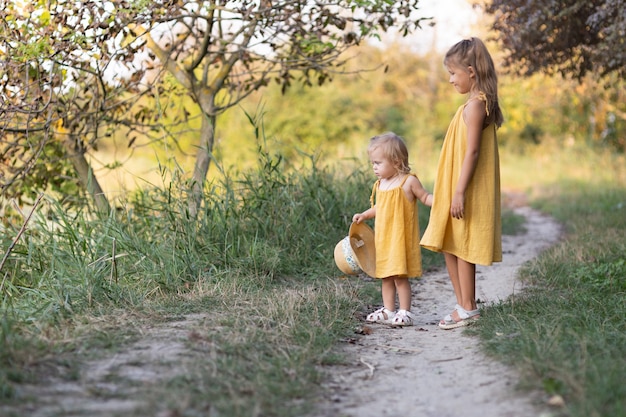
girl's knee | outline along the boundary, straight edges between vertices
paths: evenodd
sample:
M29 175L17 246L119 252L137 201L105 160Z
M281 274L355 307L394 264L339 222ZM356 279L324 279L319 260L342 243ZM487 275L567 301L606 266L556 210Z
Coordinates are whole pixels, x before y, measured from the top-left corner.
M409 287L410 289L410 283L408 278L404 277L395 277L394 280L396 287Z

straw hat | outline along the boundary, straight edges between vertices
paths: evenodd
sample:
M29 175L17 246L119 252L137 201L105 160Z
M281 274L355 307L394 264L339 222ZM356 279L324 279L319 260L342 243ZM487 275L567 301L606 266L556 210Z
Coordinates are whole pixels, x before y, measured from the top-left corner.
M335 262L339 269L346 274L351 275L355 275L363 271L368 275L374 277L376 264L375 255L374 232L367 224L363 223L358 224L353 222L350 228L348 236L343 239L336 245L334 253Z

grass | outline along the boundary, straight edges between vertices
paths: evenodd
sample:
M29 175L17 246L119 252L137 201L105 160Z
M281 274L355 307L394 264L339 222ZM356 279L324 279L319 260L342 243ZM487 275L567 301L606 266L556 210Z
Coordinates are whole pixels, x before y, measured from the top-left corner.
M280 156L260 149L256 168L236 175L227 173L207 185L205 205L197 220L189 217L186 207L186 184L173 172L167 186L141 190L122 202L110 217L98 218L85 211L70 211L51 199L19 241L1 271L4 278L0 299L0 403L18 407L23 400L15 389L25 382L79 379L81 360L108 356L135 341L146 327L196 312L203 317L186 340L190 356L183 373L173 373L151 384L135 385L119 376L110 377L128 386L124 395L145 399L143 415L156 415L166 409L173 415L302 416L312 407L320 382L319 365L340 362L333 349L338 340L352 334L356 313L380 302L380 287L375 282L353 285L351 279L342 279L333 261L333 247L347 232L352 214L367 208L373 178L367 168L336 171L320 167L315 157L305 155L300 171L288 170ZM624 300L626 265L625 219L626 191L616 186L563 181L534 193L537 207L557 217L567 228L566 239L523 269L523 278L533 285L514 299L489 308L474 331L480 334L488 351L522 370L525 385L565 397L567 407L559 411L567 417L625 415L623 383L625 349ZM504 233L513 234L523 229L523 218L505 210L503 218ZM423 250L424 270L442 267L442 256ZM20 225L2 234L2 247L7 247ZM426 227L429 211L420 205L420 226ZM105 398L115 393L103 392L94 394Z
M521 273L522 278L531 285L521 296L488 308L476 330L480 335L488 352L519 368L525 377L522 385L544 390L547 394L563 396L566 406L558 411L561 415L575 417L626 416L626 391L623 380L626 370L626 253L626 191L623 187L575 182L561 182L558 186L544 188L541 198L536 201L537 207L553 215L565 225L566 235L562 242L525 266Z
M140 190L120 204L117 211L107 218L94 217L87 211L69 211L50 198L17 244L2 271L6 275L1 292L2 314L0 321L0 401L17 407L24 399L16 395L16 388L26 381L76 380L82 360L109 355L121 350L141 335L142 327L193 312L207 317L194 331L195 336L187 341L193 356L207 342L212 348L200 355L187 372L136 389L140 397L149 398L144 413L154 415L166 408L187 415L202 414L208 407L223 416L301 416L309 407L320 382L319 365L339 361L332 349L338 340L353 332L354 316L368 301L379 302L377 291L367 285L357 288L348 280L342 280L333 260L333 246L347 234L352 214L367 208L374 178L368 170L355 169L347 176L319 166L312 156L303 162L308 168L293 172L286 169L281 157L260 150L256 168L238 175L228 175L207 185L204 209L196 220L189 217L186 208L186 184L175 177L166 187ZM424 268L432 268L441 264L441 257L424 251ZM429 210L420 208L420 224L425 228ZM62 357L63 365L53 362Z

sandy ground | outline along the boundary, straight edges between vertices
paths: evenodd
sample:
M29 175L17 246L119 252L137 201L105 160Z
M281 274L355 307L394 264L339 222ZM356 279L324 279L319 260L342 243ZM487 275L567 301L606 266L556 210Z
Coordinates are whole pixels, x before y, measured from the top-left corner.
M372 333L365 336L356 335L353 341L339 346L348 360L348 365L322 369L328 376L323 397L318 400L319 409L310 417L372 416L423 417L522 417L549 416L544 398L539 394L521 394L515 390L516 372L480 354L477 339L465 335L462 329L444 331L437 328L437 321L454 307L455 299L447 277L444 273L429 274L414 283L413 312L417 317L416 326L396 329L381 325L368 326ZM76 378L53 378L37 383L20 385L18 395L28 401L0 406L0 416L56 417L61 416L100 417L145 415L139 410L148 408L146 391L166 378L190 372L203 355L202 351L190 351L184 342L196 326L207 318L200 315L190 315L170 322L154 324L143 329L138 341L112 356L84 361ZM525 235L503 238L504 262L479 269L477 275L477 298L488 303L503 299L520 290L520 283L515 280L518 267L558 240L559 226L553 220L526 207L519 210L527 219ZM50 374L62 375L72 371L64 369L61 362L58 370L50 370ZM169 416L165 411L155 417Z
M342 351L349 359L348 365L325 370L331 376L325 385L326 395L321 402L315 417L342 416L374 417L391 416L442 417L520 417L549 416L550 412L542 393L522 393L516 389L518 376L515 371L486 357L479 349L477 338L466 335L463 329L442 330L437 327L438 320L450 312L456 301L446 272L425 275L413 284L412 311L417 318L415 327L393 328L382 324L366 325L366 334L342 346ZM557 241L560 234L560 226L552 219L527 207L515 209L527 218L526 234L503 237L503 262L477 269L477 298L487 304L502 300L521 290L522 285L516 278L518 268Z

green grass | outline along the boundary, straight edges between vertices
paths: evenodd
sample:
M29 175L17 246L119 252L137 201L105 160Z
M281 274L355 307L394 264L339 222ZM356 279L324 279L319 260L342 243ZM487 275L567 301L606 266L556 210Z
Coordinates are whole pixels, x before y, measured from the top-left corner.
M516 235L521 234L525 232L525 228L524 224L525 220L525 217L516 213L511 209L505 207L502 210L502 235Z
M227 173L207 185L204 206L197 220L187 214L187 184L174 172L166 186L140 190L118 204L118 211L106 218L93 217L88 211L69 211L53 200L48 200L12 252L2 271L0 334L0 405L21 403L16 388L27 382L80 378L80 361L112 355L139 338L144 327L194 313L203 314L187 341L192 366L153 384L126 387L122 394L145 399L144 415L155 415L168 408L173 414L246 416L255 415L288 417L304 415L312 406L321 381L318 365L342 362L333 349L338 341L352 334L356 315L380 301L380 284L343 279L333 260L333 246L347 234L352 214L367 207L374 178L367 167L321 168L315 158L304 155L301 170L288 170L282 158L260 149L255 169L236 174ZM623 188L575 183L561 183L542 191L536 205L561 220L567 227L567 239L525 267L522 276L532 284L524 294L487 310L476 331L483 336L486 349L523 370L524 384L564 396L567 406L564 416L624 416L623 385L625 347L624 305L626 193ZM503 214L503 233L512 235L523 230L523 218L506 209ZM423 250L424 271L444 266L441 255ZM1 236L5 248L21 225L16 225ZM420 205L420 226L425 228L430 210ZM112 374L122 386L133 382Z
M338 341L353 331L354 317L369 299L379 303L379 285L353 286L351 279L343 279L332 258L335 244L347 234L353 213L366 209L374 179L368 167L355 167L348 175L319 167L314 157L304 157L302 170L289 171L280 157L260 150L255 169L207 184L204 208L196 220L187 214L186 184L173 175L173 181L162 188L142 189L120 204L117 211L107 218L94 217L87 211L70 211L49 198L13 250L2 271L6 276L0 293L2 304L0 336L0 396L7 402L24 401L14 394L22 382L61 378L76 379L80 361L113 354L141 336L141 327L193 312L207 316L194 331L199 340L209 341L213 349L205 355L199 355L195 366L182 376L169 377L161 389L160 383L135 389L155 408L143 410L150 416L163 408L201 414L209 406L221 415L238 416L256 415L295 416L304 414L320 383L319 365L339 361L332 349ZM424 268L441 266L441 257L424 251ZM420 206L420 224L425 228L430 211ZM63 358L63 365L56 364L56 357ZM190 339L191 352L197 349Z
M519 368L525 377L522 385L542 389L548 394L559 394L565 399L566 407L560 411L562 415L574 417L626 416L626 388L623 383L626 372L626 237L626 189L618 186L562 182L556 186L543 189L543 197L537 200L537 207L555 216L566 227L566 236L561 242L523 268L520 276L530 284L523 294L493 307L488 307L476 329L489 352Z

